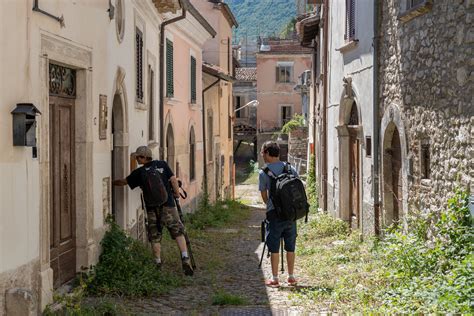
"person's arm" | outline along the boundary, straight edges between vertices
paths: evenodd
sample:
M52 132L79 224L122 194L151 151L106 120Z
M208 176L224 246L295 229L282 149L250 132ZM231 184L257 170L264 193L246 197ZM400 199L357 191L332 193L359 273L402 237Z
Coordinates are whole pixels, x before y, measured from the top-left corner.
M117 180L113 180L112 183L115 186L124 186L128 184L127 180L125 179L115 179Z
M267 191L261 191L261 195L263 200L266 205L268 201L268 195Z
M172 185L173 194L175 198L179 198L180 196L179 191L179 187L178 182L176 176L173 175L170 179L171 187Z

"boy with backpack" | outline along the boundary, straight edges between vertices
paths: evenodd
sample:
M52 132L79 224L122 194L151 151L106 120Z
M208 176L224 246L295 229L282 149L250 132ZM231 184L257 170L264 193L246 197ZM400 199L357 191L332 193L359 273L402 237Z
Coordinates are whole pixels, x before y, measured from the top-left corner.
M178 181L168 165L166 161L152 159L152 151L146 146L139 146L134 154L138 164L143 165L132 171L128 178L114 180L112 185L122 186L127 185L132 189L139 187L142 189L148 221L148 228L147 226L148 237L152 244L155 256L155 263L161 268L161 245L162 231L161 227L166 227L172 238L176 240L178 246L181 252L182 266L185 275L192 276L193 270L188 253L184 233L184 226L180 220L174 199L179 197L179 190Z
M279 287L278 269L279 261L279 253L280 239L283 238L284 242L284 248L286 252L288 273L287 283L291 286L296 286L297 282L294 275L295 253L295 246L297 233L296 220L307 214L309 207L306 200L306 196L302 182L298 177L297 171L287 163L280 161L279 157L280 149L278 144L273 141L267 141L262 145L261 154L266 164L259 172L259 189L263 200L267 207L266 218L268 223L265 242L271 255L272 278L267 280L265 284L270 287Z

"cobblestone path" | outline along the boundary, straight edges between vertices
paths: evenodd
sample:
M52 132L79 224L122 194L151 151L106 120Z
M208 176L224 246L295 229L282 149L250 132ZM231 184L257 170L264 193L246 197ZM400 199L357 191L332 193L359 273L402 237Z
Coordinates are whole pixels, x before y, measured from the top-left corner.
M264 284L265 277L271 276L270 261L265 255L262 269L257 269L263 245L260 240L260 224L265 215L264 206L260 199L257 185L241 185L236 187L236 197L252 207L252 216L239 227L225 229L221 229L218 235L224 234L231 238L223 238L220 250L225 249L224 267L219 267L219 272L215 274L214 279L207 273L203 273L198 267L190 283L156 299L137 300L121 302L132 315L299 315L304 311L303 307L291 305L288 295L294 288L288 287L286 283L287 274L281 275L281 285L280 289L267 288ZM246 299L246 306L218 306L212 305L212 298L217 290ZM302 275L297 271L297 277ZM299 277L300 282L305 282ZM303 313L308 315L308 310ZM222 255L216 252L216 256Z

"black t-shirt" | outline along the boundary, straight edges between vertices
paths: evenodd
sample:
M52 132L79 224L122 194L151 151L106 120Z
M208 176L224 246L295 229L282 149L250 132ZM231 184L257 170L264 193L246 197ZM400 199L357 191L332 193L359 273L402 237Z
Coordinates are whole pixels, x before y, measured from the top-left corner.
M126 179L128 184L131 189L138 187L142 187L144 183L143 182L145 177L144 173L146 169L143 167L153 166L158 169L162 176L163 181L166 187L168 194L168 200L164 206L173 207L175 206L175 203L173 193L169 179L174 175L166 161L158 160L154 160L134 170Z

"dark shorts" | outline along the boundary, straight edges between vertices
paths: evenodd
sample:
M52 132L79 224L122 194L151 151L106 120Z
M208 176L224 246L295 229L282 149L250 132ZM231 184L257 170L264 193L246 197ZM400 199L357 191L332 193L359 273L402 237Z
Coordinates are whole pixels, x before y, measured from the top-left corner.
M180 220L178 212L176 207L168 207L164 206L160 211L157 209L152 209L147 212L148 220L148 237L150 241L155 242L160 242L162 238L162 228L165 227L167 228L172 238L174 239L184 234L184 226ZM157 220L159 215L159 221Z
M278 253L280 246L280 239L283 238L284 242L284 247L285 251L290 252L294 252L295 248L297 233L296 221L282 221L278 219L269 219L267 226L266 239L266 243L268 248L271 253Z

